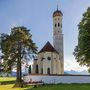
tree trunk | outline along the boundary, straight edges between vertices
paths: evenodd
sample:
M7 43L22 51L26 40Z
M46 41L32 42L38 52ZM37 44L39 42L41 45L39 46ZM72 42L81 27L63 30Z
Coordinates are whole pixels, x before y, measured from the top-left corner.
M21 42L19 42L18 45L18 54L17 67L17 75L16 82L14 86L15 87L23 87L22 72L21 67Z

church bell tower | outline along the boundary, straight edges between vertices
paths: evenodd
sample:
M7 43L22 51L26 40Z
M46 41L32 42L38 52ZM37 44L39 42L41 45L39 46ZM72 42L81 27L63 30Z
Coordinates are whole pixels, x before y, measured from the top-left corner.
M59 9L58 11L58 7L57 9L53 14L53 42L54 48L58 51L60 55L61 66L62 70L61 68L63 74L64 71L64 60L63 47L63 39L62 26L62 18L63 14Z

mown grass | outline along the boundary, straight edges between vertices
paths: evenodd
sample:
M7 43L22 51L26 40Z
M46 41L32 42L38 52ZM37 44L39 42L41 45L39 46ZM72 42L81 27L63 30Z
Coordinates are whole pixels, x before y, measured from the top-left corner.
M12 77L0 77L0 84L2 85L11 84L15 83L16 78Z
M62 84L60 85L50 85L42 86L37 88L33 88L29 89L30 88L24 90L90 90L90 84Z
M14 84L10 84L8 85L0 85L0 90L90 90L90 85L88 84L69 84L55 85L50 85L40 86L36 88L32 88L30 85L30 87L22 88L12 88Z
M14 84L8 84L4 85L0 85L0 90L23 90L28 88L13 88ZM30 87L29 88L30 90Z
M15 82L16 78L14 77L0 77L0 82L7 81L13 81L14 80Z
M0 86L0 90L21 90L30 89L31 87L32 86L28 86L24 88L13 88L13 87L15 83L16 78L12 77L0 77L0 81L1 85Z
M16 78L8 77L10 78L5 77L1 77L0 80L0 82L6 82L8 83L6 83L2 85L0 85L0 90L90 90L90 84L63 84L53 85L49 85L39 86L36 88L31 87L33 86L28 86L24 88L13 88L14 84L14 82L12 84L10 83L9 82L14 81L15 81Z

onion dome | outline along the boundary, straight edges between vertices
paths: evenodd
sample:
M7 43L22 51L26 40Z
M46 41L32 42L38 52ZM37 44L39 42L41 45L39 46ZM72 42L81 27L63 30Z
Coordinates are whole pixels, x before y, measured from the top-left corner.
M63 13L59 10L58 9L53 13L53 17L58 16L63 16Z

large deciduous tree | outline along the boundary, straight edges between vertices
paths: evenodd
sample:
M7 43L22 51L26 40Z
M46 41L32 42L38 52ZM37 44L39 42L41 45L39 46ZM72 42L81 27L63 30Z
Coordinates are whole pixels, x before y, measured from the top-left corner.
M79 31L78 40L78 44L74 50L74 53L73 53L77 61L77 63L78 61L80 65L82 65L87 66L89 71L90 71L90 8L89 6L87 10L83 15L83 17L81 21L78 26Z
M21 87L22 85L22 80L21 76L22 78L21 69L21 64L22 60L29 59L29 56L31 59L31 56L35 54L37 50L37 48L35 44L32 39L32 36L28 29L25 27L15 27L11 29L11 33L9 35L7 34L1 34L0 41L0 50L2 51L2 55L4 68L5 71L9 71L9 72L11 71L13 66L17 66L17 77L15 86Z

